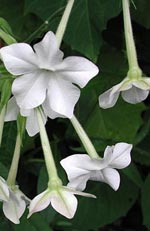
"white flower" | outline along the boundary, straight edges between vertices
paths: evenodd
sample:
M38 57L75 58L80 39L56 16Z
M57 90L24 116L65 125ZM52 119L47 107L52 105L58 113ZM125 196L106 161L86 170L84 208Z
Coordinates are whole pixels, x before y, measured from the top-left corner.
M17 185L13 186L14 187L9 187L6 182L1 176L0 178L0 200L3 201L3 211L6 217L11 221L16 224L19 224L20 222L20 218L23 214L25 210L26 206L29 202L29 200L19 189Z
M90 180L99 181L104 182L108 184L115 190L119 189L120 181L120 176L117 170L115 169L122 169L126 167L130 164L131 160L130 153L132 148L132 144L122 143L118 143L114 146L108 146L105 150L103 159L93 159L88 156L89 155L83 154L78 154L72 155L64 159L60 162L67 174L69 181L68 187L72 187L77 189L78 190L84 190L86 186L87 181Z
M42 41L34 45L34 51L28 44L24 43L20 43L14 44L4 47L0 49L0 54L6 68L9 72L15 76L19 76L14 80L12 87L12 91L20 108L25 109L32 109L44 103L48 114L50 118L53 118L59 116L71 118L73 114L74 107L78 100L80 95L80 90L76 85L82 88L87 84L89 80L93 78L98 72L98 68L91 62L85 58L73 56L63 59L63 52L59 50L55 36L52 32L48 32L44 37Z
M110 89L105 92L99 96L99 103L100 107L105 109L108 108L113 107L117 101L120 93L121 92L122 97L125 101L129 103L134 104L141 102L146 99L149 93L150 87L150 78L146 77L142 77L139 79L131 79L127 77L120 83L114 86Z
M36 196L31 202L29 208L29 212L28 219L33 213L38 212L46 208L51 204L51 205L57 212L66 217L70 219L73 218L77 208L77 200L74 194L89 197L96 198L94 195L77 191L76 191L71 188L63 186L60 186L55 189L52 189L48 188L43 192Z
M5 117L5 121L12 121L17 120L17 117L19 113L23 116L26 117L27 117L26 124L26 129L29 135L29 136L33 136L39 132L39 128L37 120L36 112L34 108L33 109L29 109L23 110L24 109L19 109L19 107L16 102L15 97L13 97L8 101L7 108ZM43 125L44 124L46 124L47 118L45 114L45 113L42 112Z

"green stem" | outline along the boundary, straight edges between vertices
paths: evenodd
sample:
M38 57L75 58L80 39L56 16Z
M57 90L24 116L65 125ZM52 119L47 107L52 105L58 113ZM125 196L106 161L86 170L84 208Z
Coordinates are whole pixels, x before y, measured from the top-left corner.
M56 16L57 16L57 14L61 12L64 8L65 7L62 7L57 10L45 20L43 24L39 27L38 28L38 29L31 34L24 42L31 42L34 38L39 36L42 32L42 30L43 32L47 24L45 23L48 22L48 25L52 19Z
M54 179L59 179L57 172L57 170L55 164L55 163L52 152L49 142L45 127L43 123L41 112L40 108L37 108L36 111L38 122L40 133L41 142L43 150L45 160L46 164L47 172L48 172L49 180L50 181Z
M66 29L69 18L74 2L74 0L68 0L68 2L65 9L64 13L59 24L56 32L56 36L58 44L59 48L60 47L62 40L63 37Z
M1 147L2 137L3 132L4 122L6 110L6 105L4 105L1 111L0 116L0 145Z
M139 68L138 64L137 59L136 49L134 41L132 28L131 21L130 11L129 0L122 0L123 9L124 25L125 35L126 45L128 60L129 65L129 69L135 68Z
M91 141L81 125L75 116L74 114L73 116L70 120L79 137L82 142L83 145L85 149L91 158L100 158L93 145Z
M16 179L18 168L19 160L20 156L20 152L22 143L21 137L19 132L18 132L16 140L16 143L13 157L10 169L8 175L7 182L9 186L14 186L16 181Z

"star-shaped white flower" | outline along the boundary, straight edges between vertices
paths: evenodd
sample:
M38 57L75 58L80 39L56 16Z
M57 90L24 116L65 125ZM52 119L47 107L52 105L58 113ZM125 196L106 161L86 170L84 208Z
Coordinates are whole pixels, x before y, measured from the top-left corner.
M13 97L8 101L7 108L5 117L5 121L12 121L17 120L17 119L19 112L22 116L27 117L26 124L26 129L29 135L29 136L33 136L37 134L39 132L39 128L37 120L36 112L35 109L25 109L27 110L20 109L16 102L15 97ZM41 111L42 113L43 124L46 124L47 118L44 112Z
M105 109L108 108L113 107L116 103L118 99L120 92L122 96L122 97L125 101L129 103L134 104L141 102L146 99L149 93L150 87L150 78L146 77L142 77L138 79L131 79L127 77L122 81L122 82L114 86L110 89L105 92L99 96L99 103L100 107Z
M14 44L4 47L0 49L0 55L8 72L9 72L15 76L19 76L14 80L12 87L12 91L20 108L25 109L32 109L39 106L45 102L46 110L50 118L55 116L59 116L71 118L73 114L74 107L78 100L80 95L80 90L76 85L82 88L98 73L98 69L95 64L85 58L81 57L71 56L63 59L63 52L59 50L57 43L56 37L52 32L48 32L44 37L42 41L34 45L33 48L29 45L25 43L20 43Z
M132 144L122 143L117 143L116 145L112 146L108 146L105 150L103 159L93 159L88 156L89 155L83 154L78 154L72 155L64 159L60 162L62 166L65 170L67 174L69 181L68 187L72 187L77 189L78 190L84 190L86 186L88 180L91 180L104 182L108 184L115 190L119 189L120 181L120 176L117 170L115 169L122 169L126 167L130 164L131 160L130 153L132 148Z
M73 218L77 208L77 204L78 202L74 194L83 196L88 197L96 198L95 196L91 194L85 193L78 191L76 191L71 188L63 186L60 186L55 189L52 189L48 188L43 192L36 196L31 202L29 208L29 213L28 218L34 213L43 210L49 206L49 204L59 213L64 216L70 219Z
M17 185L13 186L14 187L9 187L6 182L1 176L0 178L0 200L3 201L3 211L6 217L11 221L16 224L19 224L20 222L19 218L20 219L24 212L26 207L26 204L28 204L30 200L20 191Z

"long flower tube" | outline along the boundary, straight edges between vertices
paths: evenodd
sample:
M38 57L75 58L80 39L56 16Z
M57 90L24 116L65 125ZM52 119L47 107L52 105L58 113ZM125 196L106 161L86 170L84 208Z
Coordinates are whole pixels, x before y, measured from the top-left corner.
M18 185L16 185L16 178L18 170L19 159L20 157L20 153L22 142L22 135L24 128L24 120L22 120L21 128L21 132L18 128L18 133L17 135L15 148L11 164L7 179L7 181L5 181L1 176L0 179L0 200L3 201L3 211L6 217L11 221L16 224L18 224L20 223L20 219L24 212L27 204L28 204L30 200L25 196L23 192L20 191Z
M6 105L4 106L3 107L0 113L0 145L1 147L2 137L4 124L6 109Z

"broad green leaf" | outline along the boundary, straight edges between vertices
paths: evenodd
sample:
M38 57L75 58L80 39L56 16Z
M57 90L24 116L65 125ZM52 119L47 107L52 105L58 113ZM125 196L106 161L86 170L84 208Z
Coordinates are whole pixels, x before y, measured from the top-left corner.
M131 180L133 180L131 181L137 185L137 186L141 188L143 184L143 182L142 178L140 174L140 172L134 163L132 163L129 165L130 166L122 170L125 175ZM132 151L131 153L131 159L132 157Z
M134 161L141 164L146 166L150 166L150 152L148 148L148 150L144 150L141 146L141 149L140 147L136 147L134 151L133 156Z
M46 231L52 231L52 230L49 225L45 220L40 214L37 213L35 214L29 219L27 219L27 214L23 214L25 215L21 218L21 221L19 225L12 225L13 230L16 231L43 231L41 230Z
M29 1L31 0L25 0L24 12L25 14L29 13L33 13L37 15L43 20L45 21L52 14L60 8L64 6L65 6L67 1L65 0L54 0L56 1L50 0L45 0L41 1L37 0Z
M0 16L4 18L10 25L12 29L14 35L16 33L18 35L19 35L22 29L24 20L23 11L23 1L17 0L6 1L4 0L0 0Z
M85 231L90 230L96 230L116 220L120 217L125 216L136 200L138 195L138 189L127 177L123 176L121 176L121 185L118 191L114 192L110 187L102 183L98 182L89 182L89 186L91 186L91 190L86 189L86 191L94 194L98 197L96 198L98 199L86 198L81 197L79 200L78 208L75 216L72 221L68 221L72 224L71 228L74 229ZM65 220L61 217L59 217L59 222ZM66 218L65 221L67 221Z
M140 1L142 0L134 0L134 3L136 7L136 10L133 6L132 13L133 19L138 23L145 27L145 28L150 29L150 16L149 12L150 6L150 1L148 0Z
M4 126L3 136L2 143L0 150L0 161L7 166L10 166L11 161L14 150L16 139L16 135L17 131L16 126L16 122L6 122Z
M0 176L4 178L5 180L6 178L7 180L8 170L5 165L3 165L0 161Z
M102 45L103 41L101 33L106 28L108 20L113 17L117 16L120 12L121 8L120 3L120 1L112 0L111 2L108 0L93 0L79 0L74 2L75 3L68 25L65 36L65 41L74 49L80 52L86 56L94 61L96 61L99 53L99 50Z
M142 192L142 196L141 200L142 206L143 219L143 223L148 229L149 231L150 227L150 221L149 217L150 211L150 175L147 176L149 177L147 177L143 186Z

